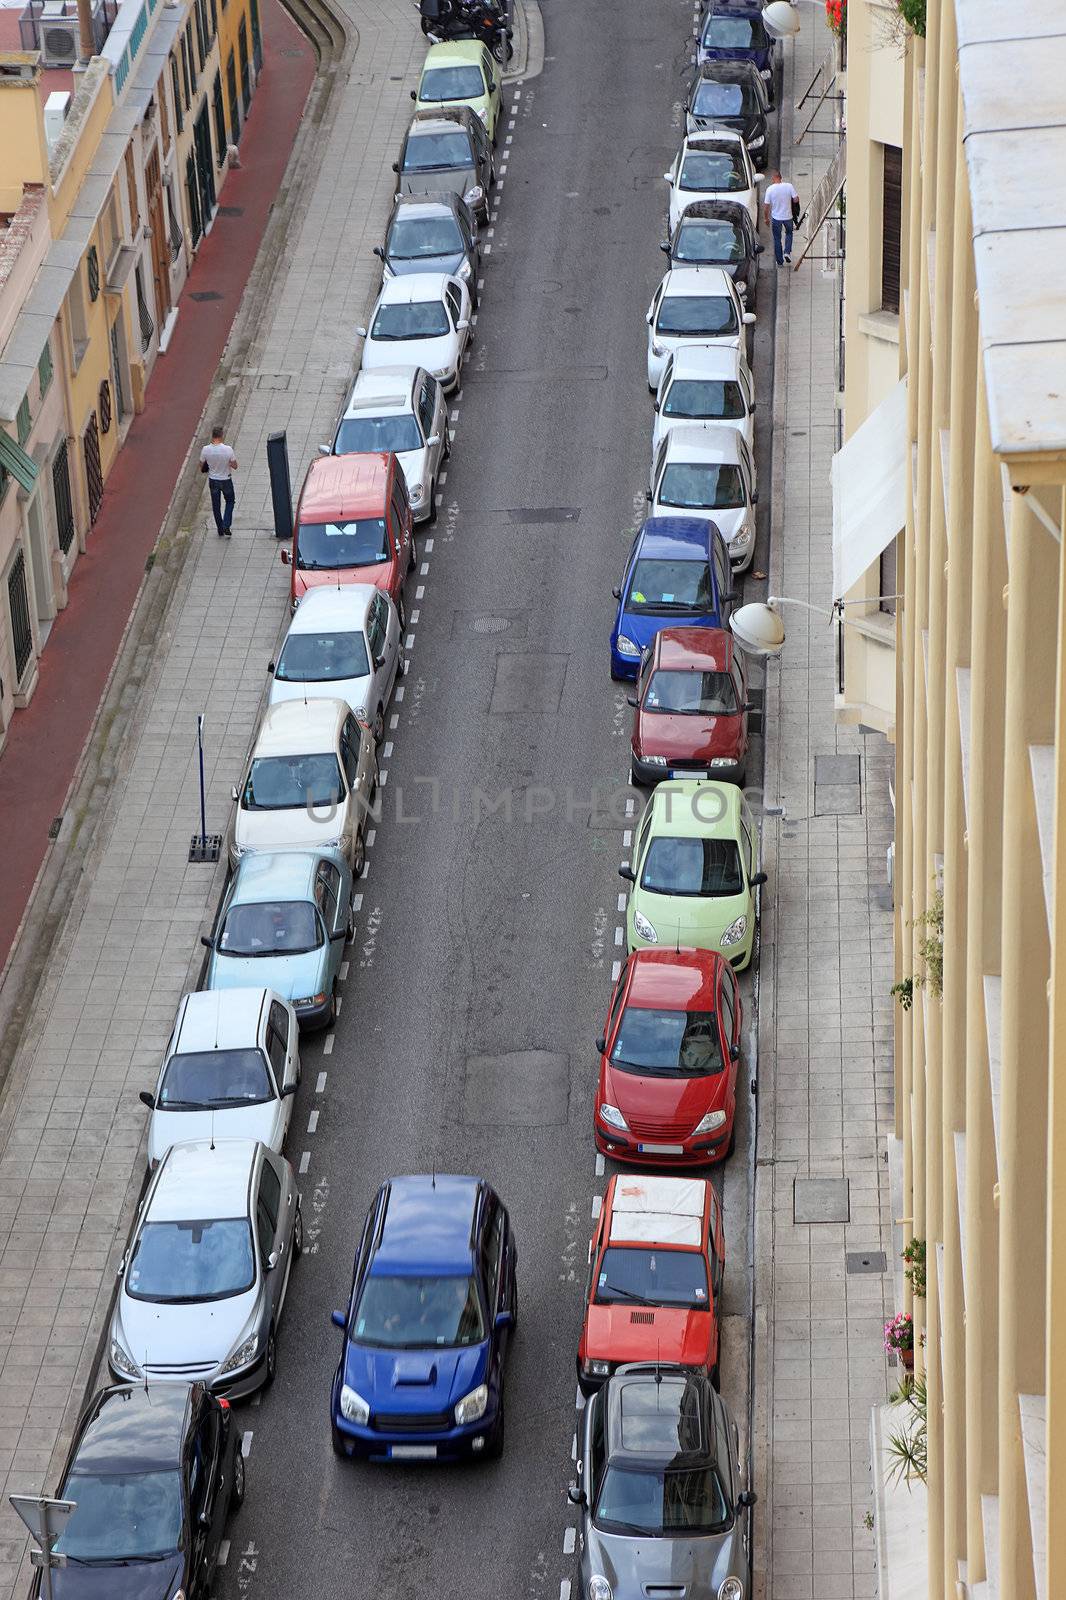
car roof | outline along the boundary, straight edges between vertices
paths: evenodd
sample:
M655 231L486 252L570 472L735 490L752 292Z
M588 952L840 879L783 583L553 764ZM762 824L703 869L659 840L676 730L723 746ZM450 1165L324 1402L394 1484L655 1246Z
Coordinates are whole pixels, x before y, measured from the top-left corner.
M342 699L330 697L311 697L286 701L266 708L253 750L254 758L323 753L333 750L341 727L349 713L349 707Z
M638 535L637 554L649 558L709 559L711 540L714 524L705 518L688 517L656 516L645 520Z
M656 665L667 670L694 670L724 672L729 670L735 658L734 639L727 629L707 627L671 627L658 632L655 639Z
M714 952L691 949L653 949L639 951L630 957L627 1003L642 1008L658 1009L716 1011L717 981L724 958Z
M728 464L739 464L744 460L739 430L727 424L709 422L698 424L681 424L670 428L666 435L665 460L680 459L697 461L722 462Z
M409 130L410 134L424 133L433 129L458 124L469 130L473 120L481 121L471 107L464 105L450 105L448 106L436 106L431 109L419 110L414 114Z
M719 145L729 145L735 147L745 148L744 136L735 130L722 127L695 131L686 135L684 145L686 149L712 149Z
M673 377L698 378L702 377L721 378L737 378L742 364L746 364L744 355L738 346L705 344L683 344L671 352Z
M343 416L349 418L373 411L377 413L391 409L410 410L413 404L412 397L414 389L424 379L424 369L400 366L360 370L357 375L348 399Z
M185 997L174 1042L174 1054L182 1053L249 1048L258 1046L261 1016L271 997L271 991L265 988L234 988L225 990L193 992Z
M425 195L401 194L396 196L393 207L392 218L401 210L418 210L430 215L459 212L461 208L460 197L453 191L436 191Z
M179 1466L194 1386L166 1382L151 1385L113 1385L95 1395L81 1423L71 1463L73 1473L116 1474L135 1469L147 1472Z
M302 522L355 519L362 515L382 516L388 484L390 453L374 452L321 457L311 462L300 497L297 516L297 529Z
M481 1186L479 1178L438 1174L395 1177L384 1186L387 1193L386 1208L372 1270L383 1274L416 1275L428 1272L445 1275L467 1275L472 1269L473 1255L471 1231Z
M423 71L433 66L454 63L466 63L475 62L480 64L488 53L483 41L471 39L458 39L432 45L429 49L423 64Z
M322 585L314 587L303 596L291 620L286 636L316 632L324 627L362 628L371 601L379 592L374 585L366 584Z
M687 205L678 219L675 231L680 229L687 221L710 219L730 221L746 235L754 234L754 228L746 206L739 204L734 200L723 198L709 198L702 200L694 201Z
M231 904L249 904L284 900L296 901L312 899L314 879L320 859L330 859L338 866L342 858L338 850L323 849L319 850L263 851L255 850L247 852L240 858L235 875Z
M715 1447L713 1422L707 1415L705 1390L709 1385L704 1374L676 1368L622 1367L607 1384L606 1431L611 1462L627 1457L639 1461L654 1461L673 1467L707 1459Z
M763 8L763 0L705 0L705 14L729 14L746 17L755 17L762 18Z
M724 268L710 265L699 267L676 267L669 270L665 276L664 285L664 297L708 294L729 295L731 280Z
M378 305L403 305L443 299L445 286L453 281L449 274L437 273L411 273L384 280L378 300Z
M733 83L754 81L757 87L761 86L758 70L752 61L744 59L738 60L726 60L710 59L701 64L696 75L698 80L711 80L717 82Z
M144 1212L144 1219L155 1222L243 1218L248 1216L250 1179L260 1142L251 1139L221 1138L216 1141L206 1140L184 1142L173 1145L164 1157Z
M702 1244L709 1185L704 1178L656 1177L633 1173L615 1176L610 1201L609 1243L642 1243L665 1244L698 1249Z
M658 837L692 837L694 832L704 838L736 838L740 828L742 797L740 789L735 785L710 780L690 779L681 780L671 779L657 785L651 801L652 831ZM713 815L709 803L702 804L698 810L685 802L695 796L698 791L717 791L719 796L718 815Z

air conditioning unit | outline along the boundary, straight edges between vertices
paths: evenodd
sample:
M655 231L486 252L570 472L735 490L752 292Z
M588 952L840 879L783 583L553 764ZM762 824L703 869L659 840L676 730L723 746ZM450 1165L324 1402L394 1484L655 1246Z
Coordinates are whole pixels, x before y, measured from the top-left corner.
M80 46L79 24L76 9L73 15L66 15L64 0L47 0L39 17L40 43L43 66L70 68L78 61Z

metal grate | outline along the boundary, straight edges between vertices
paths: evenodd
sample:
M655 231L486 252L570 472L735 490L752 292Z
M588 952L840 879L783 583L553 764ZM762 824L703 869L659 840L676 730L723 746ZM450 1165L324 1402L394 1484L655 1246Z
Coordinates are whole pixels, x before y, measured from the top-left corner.
M241 89L244 113L246 118L250 107L252 94L249 57L247 19L242 17L240 23L238 35L238 42L240 62Z
M233 144L238 144L241 136L241 120L234 52L230 50L227 62L226 74L228 98L230 133L230 137Z
M217 149L217 162L220 167L225 163L226 155L227 141L221 72L215 74L212 93L213 99L213 112L215 124L215 138Z
M155 325L147 307L142 279L140 263L135 271L138 312L142 343L142 349L147 352L155 330Z
M96 413L92 412L83 437L83 452L89 501L90 525L95 524L102 500L103 482L98 429Z
M8 599L10 612L16 683L20 683L32 654L33 647L24 550L20 547L11 568L8 578Z
M88 288L91 301L95 302L99 296L100 289L99 261L96 246L90 246L86 259Z
M99 395L100 431L105 435L109 432L112 420L111 388L108 379L103 379L100 385Z
M64 555L69 552L75 533L75 523L70 485L67 442L64 438L57 451L52 466L52 476L59 545Z
M262 69L263 55L258 0L250 0L250 10L253 52L253 57L257 78Z
M191 152L186 159L186 190L191 222L192 243L196 244L200 239L203 229L200 205L199 189L195 155Z

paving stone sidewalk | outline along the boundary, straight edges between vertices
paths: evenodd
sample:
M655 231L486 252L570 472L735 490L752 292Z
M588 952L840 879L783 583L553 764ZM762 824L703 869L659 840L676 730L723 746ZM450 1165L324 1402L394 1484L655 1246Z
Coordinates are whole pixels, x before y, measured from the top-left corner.
M233 538L216 538L205 497L200 511L206 535L186 563L184 591L172 606L84 875L12 1070L0 1117L0 1596L25 1595L31 1577L24 1531L7 1504L8 1493L52 1487L97 1354L97 1344L143 1172L144 1113L136 1094L152 1084L181 993L196 981L199 931L209 923L223 884L224 867L187 865L188 844L198 818L195 749L196 714L205 711L209 828L222 829L265 687L265 670L286 615L287 577L273 539L265 451L267 433L287 429L293 486L332 426L354 366L355 326L362 321L381 274L371 248L381 239L395 184L391 167L410 116L409 88L415 85L425 46L411 0L332 0L351 28L322 124L302 128L286 180L295 214L284 261L246 369L225 374L237 393L230 434L240 465Z
M889 791L893 749L882 736L838 725L834 718L837 635L826 619L796 606L783 606L787 643L767 678L764 858L771 884L763 903L760 1026L760 1125L756 1159L756 1403L754 1462L760 1498L756 1526L757 1594L769 1600L864 1600L877 1594L873 1536L864 1519L874 1509L870 1463L870 1411L893 1387L882 1345L882 1323L892 1310L892 1239L885 1138L892 1132L892 923L885 854L893 833ZM835 266L807 261L795 272L780 270L775 366L772 592L826 608L832 599L832 510L829 467L837 439L835 370L838 284ZM782 166L807 202L834 151L835 136L809 136L795 148L792 133L809 115L792 110L831 44L816 7L804 6L800 37L787 49L782 109ZM848 1255L873 1257L874 1271L848 1270ZM832 126L825 107L817 126ZM826 255L824 236L811 254Z

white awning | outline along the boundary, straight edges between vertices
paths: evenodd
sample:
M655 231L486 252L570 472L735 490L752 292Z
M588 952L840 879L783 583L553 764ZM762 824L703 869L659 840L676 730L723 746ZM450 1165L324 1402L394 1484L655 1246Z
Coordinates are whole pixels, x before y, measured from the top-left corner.
M793 271L797 270L812 247L820 231L840 197L844 187L846 176L846 138L841 140L830 163L813 193L805 221L807 237L794 261Z
M905 526L907 385L904 377L832 458L833 522L833 599L842 599Z

